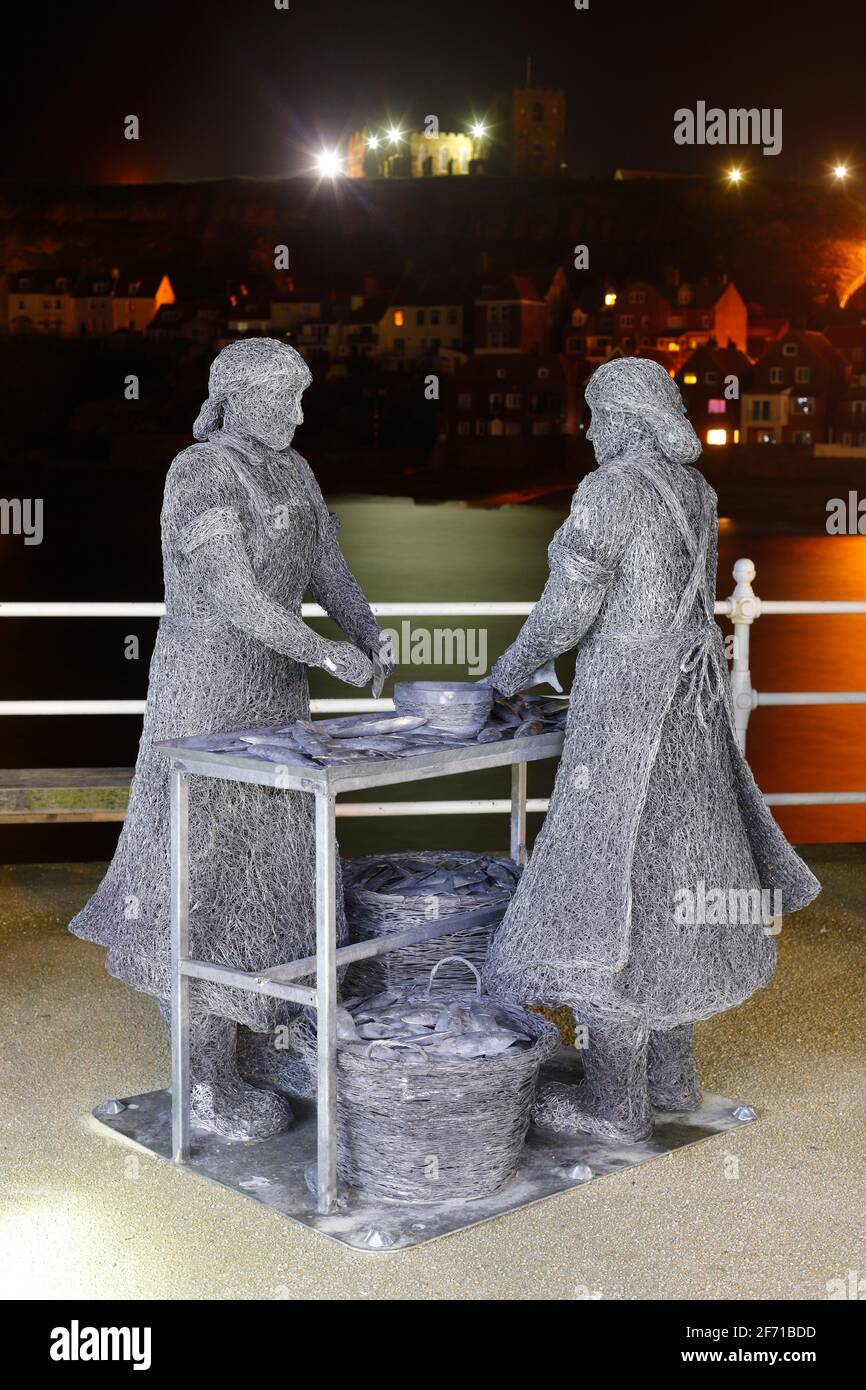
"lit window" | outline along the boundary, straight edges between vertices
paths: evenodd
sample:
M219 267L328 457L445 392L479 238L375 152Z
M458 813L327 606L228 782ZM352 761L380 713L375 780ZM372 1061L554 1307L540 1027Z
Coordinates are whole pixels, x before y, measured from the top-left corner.
M723 399L710 399L708 402L708 412L712 414L726 414L727 401Z
M679 352L680 348L679 342L675 341L668 341L667 348L668 352L674 353Z
M617 296L615 292L610 292L605 294L604 299L604 303L606 307L612 307L616 305Z
M684 384L689 385L693 385L697 384L697 376L693 373L687 373L684 378Z
M394 325L398 327L404 326L404 313L402 309L398 309L394 311Z
M716 428L708 430L707 435L707 445L723 445L727 443L727 430Z

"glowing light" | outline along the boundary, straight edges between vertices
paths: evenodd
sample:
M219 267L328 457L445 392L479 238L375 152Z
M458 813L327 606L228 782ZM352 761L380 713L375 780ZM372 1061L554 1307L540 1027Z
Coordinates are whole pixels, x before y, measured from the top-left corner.
M727 177L730 183L735 184L739 184L743 179L743 173L741 169L737 167L734 167L727 171Z
M846 165L841 163L834 166L833 170L833 174L837 181L844 181L848 176L850 171Z
M615 292L607 292L604 297L604 303L606 307L612 307L616 305L617 296Z
M367 147L372 150L378 149L380 142L378 136L372 135L368 138Z
M404 326L404 313L402 309L398 309L394 311L394 322L395 326L400 327Z
M675 353L680 351L680 345L678 341L669 341L667 345L667 350L670 352Z
M471 128L471 133L474 137L479 139L484 137L487 132L486 126L481 122L474 122Z
M691 385L697 384L697 375L690 373L684 376L684 384Z
M707 445L725 445L727 442L727 430L716 428L708 430L707 435Z
M323 150L318 157L316 161L316 168L322 177L335 177L342 171L342 160L336 151Z
M388 132L388 137L391 144L398 144L402 137L402 132L395 127L391 127Z

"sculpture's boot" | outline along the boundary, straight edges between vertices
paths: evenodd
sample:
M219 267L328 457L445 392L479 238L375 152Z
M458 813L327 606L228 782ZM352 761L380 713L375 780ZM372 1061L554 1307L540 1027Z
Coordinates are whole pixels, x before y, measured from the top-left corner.
M701 1094L692 1052L693 1024L683 1024L668 1030L650 1032L647 1067L649 1096L654 1109L670 1112L684 1112L696 1110L701 1102Z
M577 1083L541 1082L532 1116L537 1124L564 1133L583 1131L607 1140L624 1143L635 1143L647 1138L652 1130L652 1112L649 1100L647 1078L647 1053L649 1033L645 1025L630 1017L598 1014L577 1003L572 1006L578 1030L584 1025L586 1046L581 1050L585 1077Z
M291 1108L283 1096L243 1081L237 1066L237 1024L232 1020L215 1015L192 1012L190 1030L191 1120L194 1126L228 1138L255 1139L270 1137L288 1128L293 1118ZM160 1004L160 1008L167 1023L169 1019L168 1006Z

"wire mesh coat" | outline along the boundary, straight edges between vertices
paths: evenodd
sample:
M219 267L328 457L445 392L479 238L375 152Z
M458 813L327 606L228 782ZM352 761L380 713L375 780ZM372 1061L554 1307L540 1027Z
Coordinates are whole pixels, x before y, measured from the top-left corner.
M705 891L780 890L782 911L790 912L808 903L821 887L774 823L735 740L723 639L713 615L717 551L715 494L698 470L667 458L650 430L633 415L633 438L614 424L610 435L627 440L624 451L604 448L604 420L593 415L597 454L605 461L577 487L569 518L550 543L550 580L520 635L491 672L492 683L506 693L519 690L545 661L577 646L576 668L564 749L548 814L514 899L492 945L484 972L487 990L514 1000L587 1004L602 1012L634 1015L652 1028L667 1028L732 1007L770 981L776 948L764 917L734 924L690 922L680 909Z
M292 449L279 452L224 430L214 430L207 441L180 453L169 470L161 518L167 615L161 622L151 665L146 713L127 817L112 864L99 889L70 926L73 933L108 946L107 967L112 974L162 999L169 994L169 764L155 740L310 717L306 666L320 665L359 684L351 658L370 669L358 650L319 636L301 620L301 601L307 587L352 640L367 653L378 649L379 628L341 553L334 524L307 463ZM191 946L193 956L251 971L315 951L314 834L312 799L301 793L193 777L189 797ZM195 987L198 1005L264 1032L284 1014L279 1002L207 984ZM337 933L345 941L345 924L340 910Z

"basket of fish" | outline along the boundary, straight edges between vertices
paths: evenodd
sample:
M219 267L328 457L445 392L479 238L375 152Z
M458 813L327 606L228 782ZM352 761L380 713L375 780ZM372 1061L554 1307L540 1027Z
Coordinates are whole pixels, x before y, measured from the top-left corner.
M438 966L432 969L427 990L387 991L373 998L348 1000L338 1011L337 1167L340 1178L366 1196L399 1202L424 1203L478 1199L495 1193L515 1175L527 1131L540 1066L560 1045L555 1026L527 1010L482 997L480 975L469 962L462 962L475 975L475 991L434 988ZM294 1032L299 1046L312 1052L316 1039L315 1016L305 1018Z
M352 965L346 975L346 990L357 995L372 994L383 990L425 986L430 970L444 956L459 955L481 966L500 918L481 926L473 925L467 916L480 908L507 909L522 870L511 860L464 852L435 852L419 851L345 859L342 866L346 915L351 941L361 941L384 937L422 923L446 917L454 919L454 932L430 941L422 941ZM452 984L450 967L446 967L441 985ZM466 973L456 970L456 984L464 982Z

